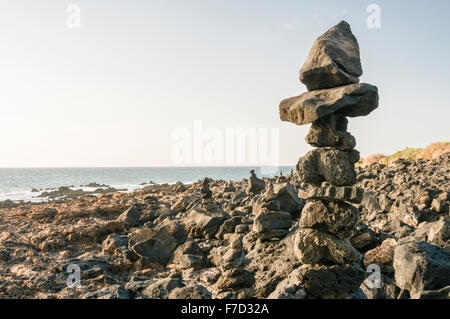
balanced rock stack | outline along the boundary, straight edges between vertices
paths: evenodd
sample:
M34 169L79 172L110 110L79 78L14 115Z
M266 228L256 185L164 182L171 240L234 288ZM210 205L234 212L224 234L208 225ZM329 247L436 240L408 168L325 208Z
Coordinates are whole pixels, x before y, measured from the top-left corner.
M210 182L208 178L204 178L202 181L201 188L201 200L203 208L207 211L208 211L212 210L216 208L216 205L212 197L212 192L209 186L209 182Z
M319 37L315 42L304 65L300 71L300 79L307 87L309 92L282 101L279 107L281 120L301 125L312 123L306 138L308 144L317 147L299 159L296 169L300 181L313 185L308 195L308 201L302 211L299 228L295 236L295 252L302 265L299 271L300 280L309 296L321 298L344 298L356 291L364 279L364 272L361 266L361 256L348 239L352 234L359 220L359 210L350 203L358 203L362 201L363 190L353 186L356 182L356 175L354 165L359 159L359 152L354 149L356 143L355 139L347 130L347 117L366 116L378 106L378 87L359 82L359 78L362 74L358 43L347 22L342 21Z

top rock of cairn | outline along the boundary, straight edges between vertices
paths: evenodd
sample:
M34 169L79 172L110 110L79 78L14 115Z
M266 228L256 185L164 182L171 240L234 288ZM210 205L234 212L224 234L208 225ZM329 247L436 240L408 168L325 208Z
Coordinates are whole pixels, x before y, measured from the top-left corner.
M306 61L300 71L300 81L306 85L309 91L351 84L359 83L359 78L363 73L360 60L360 55L358 42L352 32L349 23L342 21L327 31L315 41L310 51Z

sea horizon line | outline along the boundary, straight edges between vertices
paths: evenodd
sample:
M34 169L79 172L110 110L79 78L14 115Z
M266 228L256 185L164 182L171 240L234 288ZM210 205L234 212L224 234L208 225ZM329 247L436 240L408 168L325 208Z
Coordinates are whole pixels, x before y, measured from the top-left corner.
M155 168L241 168L264 167L293 167L296 165L294 164L288 165L284 165L225 165L203 166L161 166L18 166L4 167L0 167L0 169L58 169L67 168L65 169L76 168L76 169L83 168L89 169L96 168Z

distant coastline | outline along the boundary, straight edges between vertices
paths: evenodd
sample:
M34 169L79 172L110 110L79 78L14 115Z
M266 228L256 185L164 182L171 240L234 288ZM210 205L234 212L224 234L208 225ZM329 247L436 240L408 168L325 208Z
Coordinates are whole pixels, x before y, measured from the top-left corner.
M180 182L187 184L191 184L206 177L218 180L227 180L238 181L249 176L249 170L255 169L259 177L272 177L281 173L288 174L293 166L281 166L273 170L272 174L265 167L240 166L218 166L216 167L114 167L70 168L0 168L0 201L10 200L16 202L42 202L56 199L76 197L80 195L98 195L103 193L120 192L130 192L144 187L150 184L173 184ZM46 194L51 196L42 196Z

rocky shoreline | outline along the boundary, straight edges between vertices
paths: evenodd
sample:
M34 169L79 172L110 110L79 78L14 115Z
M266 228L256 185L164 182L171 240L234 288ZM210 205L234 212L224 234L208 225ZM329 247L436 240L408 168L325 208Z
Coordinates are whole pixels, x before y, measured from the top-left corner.
M332 187L324 182L323 189L329 189L319 195L311 185L301 182L296 174L260 179L253 172L249 178L236 182L205 179L191 185L151 185L131 193L115 193L84 197L64 202L30 203L0 210L0 298L315 298L333 285L342 289L355 284L347 280L315 274L327 284L311 286L312 282L301 281L302 264L296 256L294 240L311 193L327 198ZM356 186L364 190L363 195L337 192L349 200L354 196L361 198L361 203L353 203L360 215L356 228L348 239L362 257L360 265L364 270L373 263L381 267L381 288L370 288L366 279L349 298L448 298L450 286L450 264L449 201L450 157L446 155L435 160L400 160L387 164L374 163L364 167L356 167ZM69 265L78 265L81 271L81 288L67 287ZM267 209L277 211L268 215Z
M348 24L344 20L316 40L300 73L300 78L309 92L281 101L279 109L281 120L299 125L312 124L305 141L315 148L298 160L295 174L260 179L251 169L249 178L238 181L213 180L206 177L195 184L149 185L128 194L106 187L101 195L85 194L66 188L43 194L49 198L65 196L66 200L35 204L17 203L9 207L0 206L0 298L140 298L189 299L193 298L348 299L449 298L450 294L450 181L450 156L448 152L430 160L400 158L386 163L374 162L365 166L354 165L360 160L355 138L347 131L348 118L368 115L378 107L378 88L358 81L362 73L358 44Z
M140 183L137 185L132 185L131 188L116 187L105 184L99 184L95 182L92 182L85 185L76 186L72 185L68 186L62 186L54 188L48 188L42 189L32 188L30 192L33 196L27 200L16 200L8 199L0 201L0 208L12 208L24 204L52 201L58 201L63 202L72 200L76 198L90 196L94 197L103 194L109 194L119 192L130 192L134 190L142 188L148 185L155 184L154 182L150 181L149 183L145 182Z

